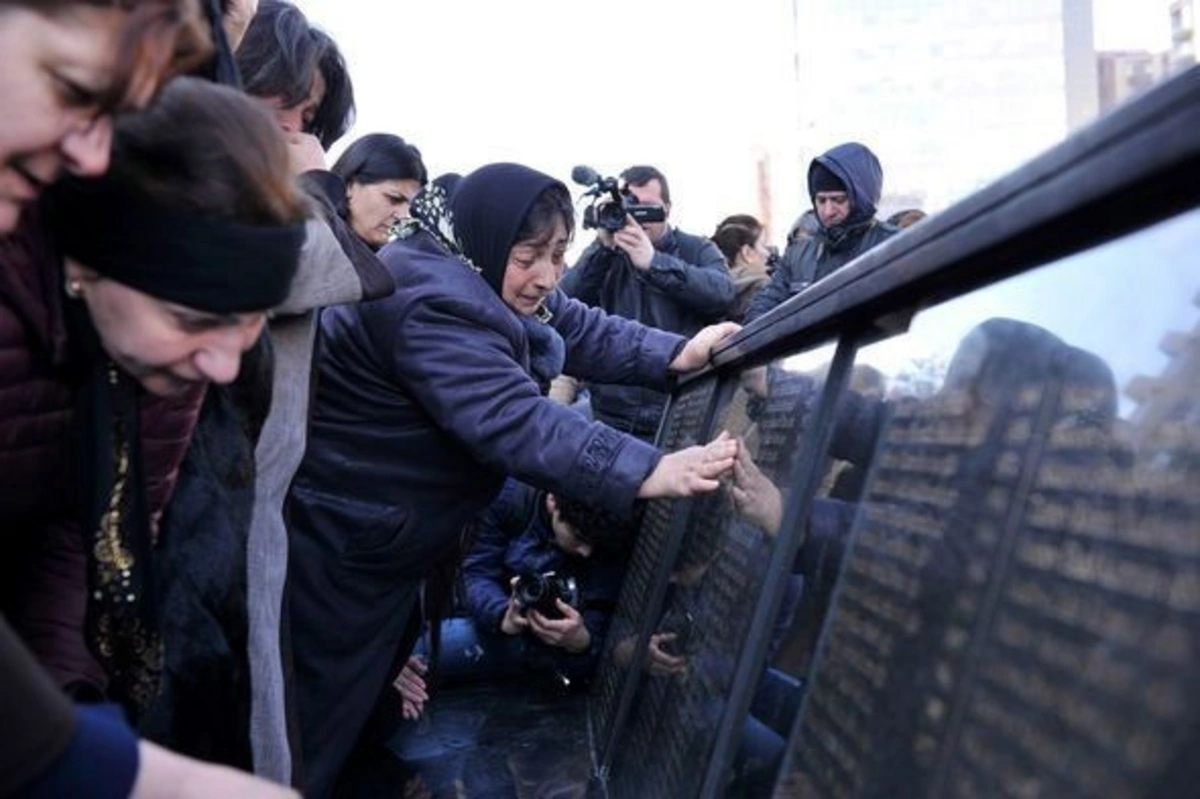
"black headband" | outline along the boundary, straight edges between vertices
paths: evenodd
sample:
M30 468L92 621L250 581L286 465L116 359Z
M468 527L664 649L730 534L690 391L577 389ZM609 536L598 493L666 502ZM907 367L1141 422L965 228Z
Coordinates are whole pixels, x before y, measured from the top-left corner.
M304 222L273 226L254 226L228 219L204 217L164 208L132 187L110 178L63 180L54 192L55 227L64 254L100 274L162 300L206 312L219 314L264 311L280 304L287 296L305 236Z

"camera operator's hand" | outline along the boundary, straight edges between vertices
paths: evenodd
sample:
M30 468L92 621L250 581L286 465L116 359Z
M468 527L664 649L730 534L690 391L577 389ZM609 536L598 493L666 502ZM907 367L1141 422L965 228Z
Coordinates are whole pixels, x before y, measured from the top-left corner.
M393 684L402 697L402 718L414 720L419 719L423 712L424 703L428 700L427 687L423 677L427 670L427 666L421 656L410 656Z
M670 371L677 373L687 373L701 369L709 363L713 349L729 337L740 331L741 326L733 322L724 322L703 328L692 337L668 367Z
M510 595L505 613L501 621L500 628L503 633L510 635L517 635L528 629L530 623L523 611L517 604L515 595ZM513 577L510 581L510 589L515 585L519 578Z
M318 138L308 133L289 131L285 131L284 135L287 142L292 174L297 177L311 170L323 170L327 168L325 152Z
M631 217L627 217L626 226L612 236L615 246L627 253L633 266L637 269L644 271L649 269L655 252L653 243L644 229Z
M663 648L668 647L677 639L676 633L656 633L651 635L648 646L647 656L647 670L654 676L667 676L680 675L686 672L687 660L684 656L671 654Z
M651 473L639 488L638 497L645 499L661 497L683 497L715 490L720 486L718 478L732 469L738 450L738 442L725 430L709 444L689 447L664 455Z
M585 625L582 617L578 611L560 599L555 599L556 606L563 617L562 619L549 619L535 610L531 610L528 615L529 626L537 637L549 646L563 648L573 653L585 652L590 645L590 634Z
M601 245L608 249L613 250L617 249L612 233L606 229L600 227L597 231L597 238Z

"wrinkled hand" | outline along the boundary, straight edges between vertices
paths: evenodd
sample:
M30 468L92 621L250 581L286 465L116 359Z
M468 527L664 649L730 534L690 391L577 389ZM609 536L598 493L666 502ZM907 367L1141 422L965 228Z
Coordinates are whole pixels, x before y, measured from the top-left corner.
M645 499L660 497L684 497L712 491L720 486L719 478L733 468L739 446L737 441L725 430L707 445L692 446L663 456L655 468L640 487L638 497Z
M772 536L777 534L781 525L783 506L781 492L759 469L744 446L740 446L733 470L734 482L730 492L736 508L743 517Z
M681 675L685 673L687 668L687 659L679 655L673 655L664 650L663 646L668 646L677 639L676 633L654 633L650 637L647 653L647 669L650 674L657 676L666 676Z
M138 771L130 799L210 799L214 797L238 797L246 799L299 799L299 794L291 789L224 766L219 766L187 758L143 740L138 743Z
M591 643L590 635L580 614L576 609L565 603L560 599L556 599L556 605L563 618L550 620L535 610L531 610L527 616L530 628L537 637L549 646L562 648L573 653L585 652Z
M248 28L257 12L258 0L230 0L227 10L223 14L222 23L231 49L236 52Z
M645 271L649 269L655 252L653 244L645 230L630 217L627 217L626 226L612 236L615 246L627 253L633 266L638 270Z
M393 684L394 688L402 695L402 718L413 720L419 719L423 712L424 704L429 698L426 684L424 678L428 668L421 656L414 655L409 657Z
M703 328L691 338L669 366L669 370L676 373L687 373L701 369L709 363L713 349L726 339L742 329L740 325L732 322L725 322Z
M285 131L284 134L288 147L292 176L299 176L311 170L326 170L326 155L317 136L308 133Z
M510 594L505 613L501 621L500 628L503 633L510 635L517 635L529 628L529 621L521 608L517 605L515 596ZM513 577L510 581L510 591L519 578Z

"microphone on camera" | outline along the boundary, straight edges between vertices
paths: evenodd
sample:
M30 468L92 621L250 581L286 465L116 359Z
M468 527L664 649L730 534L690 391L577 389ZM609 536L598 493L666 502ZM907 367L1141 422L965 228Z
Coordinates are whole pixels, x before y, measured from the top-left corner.
M599 174L595 170L588 166L582 165L576 165L571 172L571 180L577 184L585 186L591 186L600 182L601 178Z

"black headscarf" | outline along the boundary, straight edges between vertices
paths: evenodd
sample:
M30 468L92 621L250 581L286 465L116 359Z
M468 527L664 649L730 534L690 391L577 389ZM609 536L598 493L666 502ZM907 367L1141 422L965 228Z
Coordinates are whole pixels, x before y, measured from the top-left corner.
M236 313L262 311L280 304L286 297L297 267L305 235L304 223L270 226L249 225L234 219L209 217L168 209L131 184L111 176L87 179L75 178L62 181L53 190L54 227L64 254L105 276L157 298L210 313Z
M462 179L456 187L450 204L456 241L462 254L475 266L496 293L500 294L510 250L517 242L517 236L535 200L547 189L556 185L565 187L559 180L529 168L515 163L495 163L479 168Z

